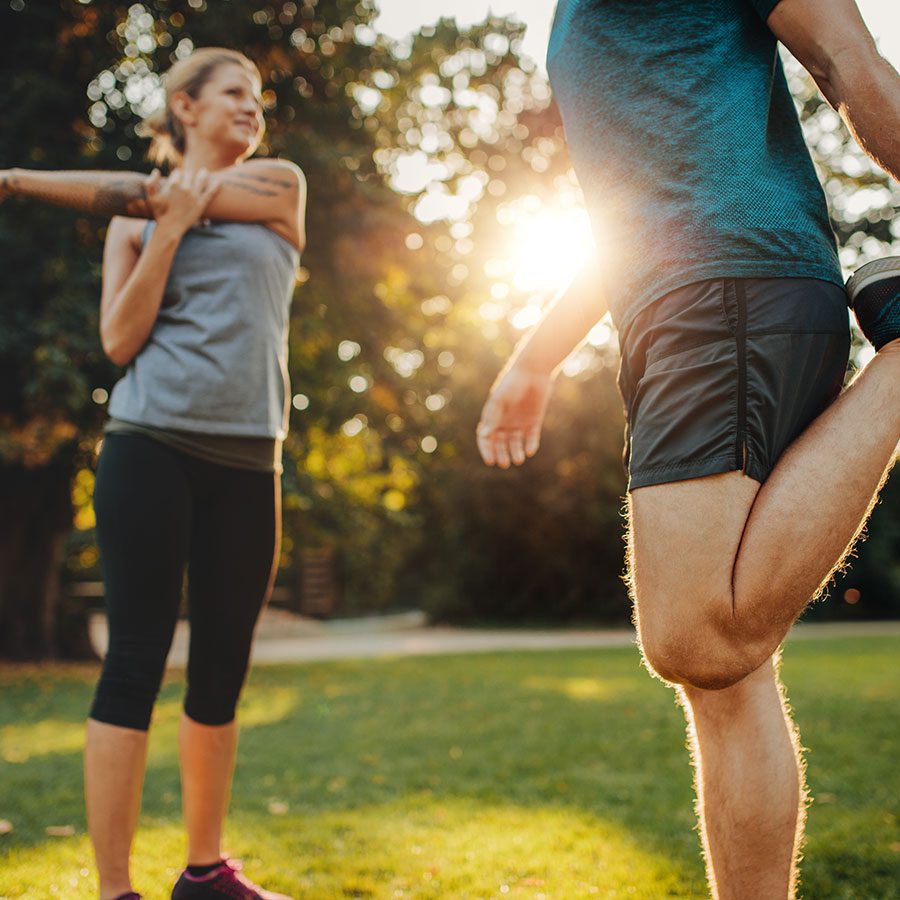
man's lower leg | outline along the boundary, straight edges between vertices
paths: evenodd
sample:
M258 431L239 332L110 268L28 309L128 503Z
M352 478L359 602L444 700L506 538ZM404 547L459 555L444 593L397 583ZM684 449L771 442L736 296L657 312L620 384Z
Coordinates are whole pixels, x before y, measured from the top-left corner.
M680 691L687 718L694 759L701 831L712 893L715 900L784 900L795 897L796 865L804 818L802 770L797 739L777 682L772 660L732 688L710 692L687 687Z

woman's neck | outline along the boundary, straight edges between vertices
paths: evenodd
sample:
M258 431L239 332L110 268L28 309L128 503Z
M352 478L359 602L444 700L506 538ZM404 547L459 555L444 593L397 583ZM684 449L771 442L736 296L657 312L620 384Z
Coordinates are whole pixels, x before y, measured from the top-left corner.
M243 156L212 145L188 147L181 161L180 166L186 173L194 173L204 168L211 172L228 168L243 160Z

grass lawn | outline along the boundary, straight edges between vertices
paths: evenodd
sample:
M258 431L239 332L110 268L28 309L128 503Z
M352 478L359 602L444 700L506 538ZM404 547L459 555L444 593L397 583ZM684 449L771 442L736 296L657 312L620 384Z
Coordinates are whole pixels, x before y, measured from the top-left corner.
M227 842L252 878L300 898L653 898L706 896L691 808L691 778L685 754L682 718L669 691L640 671L636 650L614 649L351 661L256 669L242 702L243 727ZM897 713L900 708L900 637L795 642L787 648L783 671L808 753L809 779L816 801L811 808L802 887L806 900L887 900L900 897L900 778ZM0 838L0 898L93 898L94 876L81 799L82 724L96 674L95 667L5 667L0 669L0 815L13 828ZM166 897L183 855L175 737L182 686L180 672L165 685L155 719L142 822L135 848L136 887L150 900ZM70 835L48 836L47 826L72 826Z

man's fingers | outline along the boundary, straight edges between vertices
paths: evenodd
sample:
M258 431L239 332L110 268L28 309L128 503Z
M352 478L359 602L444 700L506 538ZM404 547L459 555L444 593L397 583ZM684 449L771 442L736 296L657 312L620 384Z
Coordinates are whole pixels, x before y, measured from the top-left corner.
M500 432L495 434L494 439L494 447L497 464L501 469L507 469L511 466L511 461L507 437L506 433Z
M508 440L509 453L513 463L518 466L524 464L526 457L524 435L519 431L509 433Z
M540 446L541 426L539 425L532 428L527 432L525 443L525 454L530 458L536 454Z
M479 452L486 465L493 466L496 462L496 458L490 429L485 428L481 423L476 430L476 441Z
M486 465L496 465L504 469L508 468L512 465L521 465L536 452L539 442L540 429L532 429L526 432L520 430L508 431L501 428L493 428L481 422L476 431L476 440L479 452Z
M485 405L476 431L477 445L482 458L487 465L496 465L503 469L524 464L527 458L536 452L540 431L540 426L528 428L522 426L530 417L516 413L509 405L492 395Z
M497 457L494 440L497 425L503 413L490 395L483 408L480 420L476 428L476 440L479 452L486 465L492 466L497 464Z

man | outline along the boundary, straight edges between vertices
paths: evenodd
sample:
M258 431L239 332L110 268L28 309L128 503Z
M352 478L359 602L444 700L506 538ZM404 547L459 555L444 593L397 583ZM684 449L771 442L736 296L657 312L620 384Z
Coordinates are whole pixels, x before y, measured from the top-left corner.
M844 290L826 209L775 49L779 39L799 58L871 157L896 178L900 175L900 77L879 54L851 0L559 0L547 61L574 163L592 216L601 261L586 268L516 351L490 392L478 430L478 447L488 465L519 465L536 452L555 370L609 305L619 330L622 353L620 384L627 412L626 456L629 470L629 573L641 646L647 667L678 690L691 733L703 844L712 893L721 900L783 900L795 896L797 859L804 823L804 791L797 743L772 658L796 618L845 557L869 513L900 441L900 259L866 265ZM879 352L839 397L848 351L848 293L863 330Z

